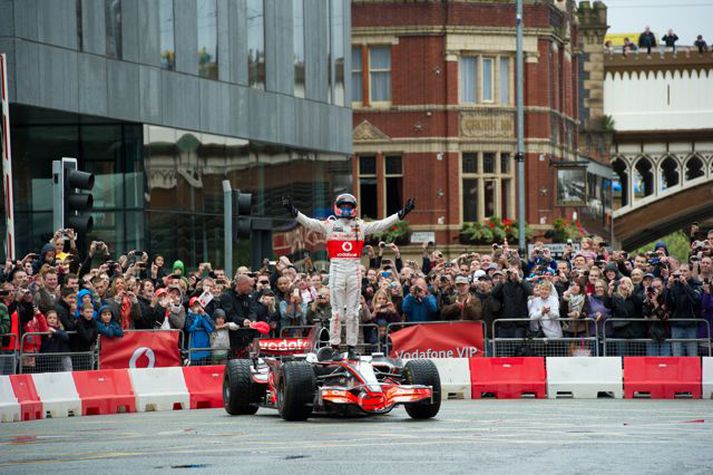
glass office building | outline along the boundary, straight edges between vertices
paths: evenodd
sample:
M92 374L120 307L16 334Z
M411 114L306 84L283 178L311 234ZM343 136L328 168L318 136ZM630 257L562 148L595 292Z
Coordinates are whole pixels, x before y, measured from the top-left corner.
M0 51L8 53L10 84L16 239L18 254L38 249L52 233L51 161L64 157L78 157L80 168L94 173L94 228L88 239L101 239L121 253L137 247L191 264L206 261L223 262L223 205L222 180L229 179L233 188L254 193L253 215L271 218L270 229L281 229L290 221L280 204L280 195L291 194L303 211L324 216L336 193L351 190L351 109L344 105L345 75L338 73L345 68L344 48L333 44L349 44L349 0L304 0L158 0L70 0L29 2L6 0L0 3ZM260 230L236 252L236 263L255 262L255 251L270 254L271 232Z

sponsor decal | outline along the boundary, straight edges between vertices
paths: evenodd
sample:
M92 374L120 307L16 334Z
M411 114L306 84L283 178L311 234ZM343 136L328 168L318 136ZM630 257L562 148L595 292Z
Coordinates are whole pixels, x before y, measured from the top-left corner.
M181 366L178 344L179 332L173 331L162 331L140 332L125 331L123 338L102 338L100 358L102 369L114 369L160 367Z
M480 357L484 356L483 325L479 322L449 322L440 324L411 325L390 333L392 347L390 356L404 358L461 358Z

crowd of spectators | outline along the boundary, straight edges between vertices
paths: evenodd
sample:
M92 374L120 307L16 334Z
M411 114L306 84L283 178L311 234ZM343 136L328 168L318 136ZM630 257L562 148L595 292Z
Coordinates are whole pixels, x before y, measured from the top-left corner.
M530 255L522 256L506 242L493 244L488 253L467 252L448 260L432 243L424 243L421 261L404 260L396 244L365 246L368 264L363 269L360 320L364 326L360 338L364 344L382 344L389 323L452 320L483 321L491 338L576 338L598 334L620 340L645 339L645 355L698 355L699 338L710 341L707 324L688 320L701 318L713 324L713 299L711 295L713 230L704 233L692 226L688 262L680 262L670 255L663 241L646 253L632 254L608 249L607 243L588 237L566 244L564 253L556 258L542 242L535 242ZM104 338L121 338L128 329L178 329L186 334L185 348L194 362L225 359L231 332L259 320L269 324L273 336L293 335L299 327L320 323L327 326L331 313L328 272L318 271L308 257L297 266L283 256L277 262L265 260L261 269L239 268L233 277L206 262L189 271L179 259L169 264L163 256L136 249L114 259L106 243L93 241L85 254L79 250L73 230L61 230L37 254L31 253L18 262L7 260L0 272L0 329L3 353L64 353L92 351L100 334ZM58 359L59 369L72 370L70 357ZM35 360L26 357L20 363L30 370ZM23 339L24 333L43 332Z
M676 54L679 38L673 30L669 29L665 35L664 34L658 43L656 36L651 30L649 26L646 26L643 32L641 32L636 43L632 41L630 37L625 37L621 49L621 53L625 56L632 52L646 51L649 56L654 48L661 47L661 52L670 51ZM709 47L702 34L699 34L691 46L701 54L705 53L709 51ZM604 45L605 51L612 55L615 51L614 46L610 40L607 40Z

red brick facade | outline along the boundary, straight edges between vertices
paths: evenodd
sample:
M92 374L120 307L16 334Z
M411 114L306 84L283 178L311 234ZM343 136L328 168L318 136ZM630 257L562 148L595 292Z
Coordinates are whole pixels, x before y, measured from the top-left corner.
M477 180L475 199L470 216L487 217L489 212L494 216L516 218L516 163L512 158L516 151L515 106L515 1L436 1L352 0L352 44L362 61L361 84L351 85L362 90L363 101L353 104L355 191L359 193L358 156L376 156L377 196L360 199L376 199L380 217L384 214L387 189L383 177L384 155L402 156L403 197L416 196L418 207L409 220L415 229L435 231L440 244L458 244L458 231L464 223L463 178ZM551 224L556 217L570 215L572 210L555 206L555 171L550 161L576 159L577 139L578 64L576 15L573 1L544 0L533 2L526 0L524 17L525 31L525 113L527 220L530 225ZM376 102L370 100L370 48L374 46L390 46L390 101ZM471 80L460 77L463 64L475 64L475 99L470 102L462 91ZM463 154L477 153L477 167L465 174Z

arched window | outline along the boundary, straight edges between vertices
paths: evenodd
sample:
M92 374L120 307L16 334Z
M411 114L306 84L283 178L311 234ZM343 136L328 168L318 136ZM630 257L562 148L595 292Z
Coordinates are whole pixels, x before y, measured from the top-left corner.
M672 157L668 156L660 163L660 191L664 191L670 188L680 184L680 175L678 162Z
M705 171L704 167L703 162L697 155L693 155L687 160L685 168L685 180L687 181L695 179L705 175Z
M634 196L639 199L652 195L654 191L653 186L653 180L654 176L652 162L646 157L641 157L636 163L634 169Z
M628 186L628 176L626 163L621 158L617 158L612 161L612 168L615 174L618 179L615 179L613 185L613 208L616 209L629 205Z

